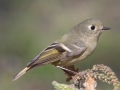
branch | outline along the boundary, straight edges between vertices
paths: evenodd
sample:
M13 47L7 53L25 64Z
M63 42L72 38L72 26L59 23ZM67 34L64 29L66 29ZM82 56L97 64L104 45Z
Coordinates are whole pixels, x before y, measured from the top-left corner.
M74 77L73 75L72 79L74 83L70 85L62 84L60 84L54 81L53 84L55 86L56 90L96 90L97 84L96 80L98 80L96 79L103 81L101 82L105 82L109 84L112 84L114 88L114 90L120 90L120 83L114 72L109 68L111 67L108 67L102 64L98 65L94 65L92 69L85 70L81 72L78 73L67 69L62 67L58 67L61 68L70 72L74 74Z

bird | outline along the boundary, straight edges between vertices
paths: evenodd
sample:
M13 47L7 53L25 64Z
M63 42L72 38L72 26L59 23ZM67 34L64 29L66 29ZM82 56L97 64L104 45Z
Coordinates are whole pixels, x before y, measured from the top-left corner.
M91 19L87 19L83 21L74 27L66 34L61 37L55 41L38 54L33 60L26 65L26 67L13 77L13 81L17 80L20 77L28 71L36 67L48 64L51 64L55 66L59 66L67 68L74 71L78 71L78 69L75 69L74 65L85 59L91 55L94 51L96 47L100 36L103 32L103 31L110 30L110 28L103 25L103 24L100 20L92 18ZM69 73L64 70L63 71L70 76Z

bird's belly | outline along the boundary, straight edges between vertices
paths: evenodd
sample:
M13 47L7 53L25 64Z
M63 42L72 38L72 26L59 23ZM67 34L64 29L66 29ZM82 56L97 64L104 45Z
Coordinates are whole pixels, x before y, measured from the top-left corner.
M85 59L93 52L86 52L76 58L72 59L67 63L65 64L70 65L75 64L80 62L80 61Z
M73 65L80 62L82 60L86 59L88 56L92 54L95 49L95 47L92 48L92 47L88 49L87 48L85 52L80 55L77 56L73 58L68 58L70 59L60 61L61 66L68 66Z

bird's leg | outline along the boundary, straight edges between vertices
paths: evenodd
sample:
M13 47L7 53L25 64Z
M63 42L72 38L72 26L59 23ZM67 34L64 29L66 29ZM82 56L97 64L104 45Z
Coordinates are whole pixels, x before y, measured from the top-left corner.
M68 77L66 80L68 83L70 81L75 74L66 70L62 69ZM78 72L79 68L75 69L74 65L70 65L72 66L67 66L63 67L66 68L72 71L77 72Z

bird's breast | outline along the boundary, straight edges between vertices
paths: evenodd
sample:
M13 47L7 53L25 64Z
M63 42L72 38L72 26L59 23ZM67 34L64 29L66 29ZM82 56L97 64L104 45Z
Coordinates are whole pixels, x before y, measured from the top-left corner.
M67 66L73 65L80 62L82 60L83 60L93 53L93 52L95 49L97 45L97 42L91 42L93 41L89 42L86 42L86 47L87 47L85 51L85 52L82 53L82 54L75 57L71 58L65 61L67 62L62 64L64 65Z

